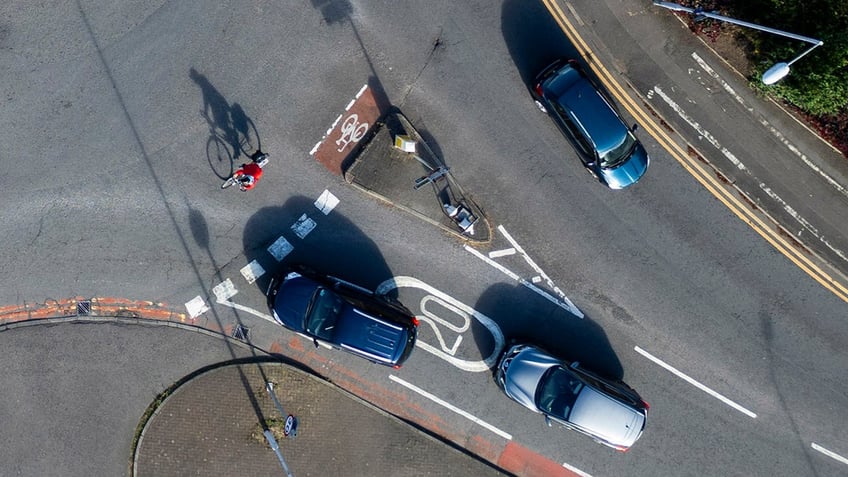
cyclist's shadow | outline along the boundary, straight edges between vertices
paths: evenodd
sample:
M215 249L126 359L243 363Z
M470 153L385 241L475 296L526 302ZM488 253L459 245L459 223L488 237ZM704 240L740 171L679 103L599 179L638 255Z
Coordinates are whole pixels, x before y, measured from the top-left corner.
M253 151L261 149L261 142L255 125L238 103L229 104L222 94L210 83L206 76L197 72L194 68L190 68L189 76L201 89L204 104L200 112L201 116L206 120L210 130L210 136L206 145L207 158L214 173L221 179L225 179L231 176L235 169L236 162L241 155L250 156Z

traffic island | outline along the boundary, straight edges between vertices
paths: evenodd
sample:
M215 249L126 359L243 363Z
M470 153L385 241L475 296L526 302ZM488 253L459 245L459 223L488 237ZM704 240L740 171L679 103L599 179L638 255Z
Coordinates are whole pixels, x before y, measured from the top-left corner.
M395 109L382 116L375 125L370 139L343 174L346 181L365 192L412 214L466 241L485 243L491 240L491 228L482 210L460 186L443 160L434 153L432 149L404 115Z

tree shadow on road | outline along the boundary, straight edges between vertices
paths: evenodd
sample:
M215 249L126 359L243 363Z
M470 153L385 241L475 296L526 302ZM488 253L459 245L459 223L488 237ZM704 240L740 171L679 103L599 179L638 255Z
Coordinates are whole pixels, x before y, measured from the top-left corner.
M532 1L522 0L506 0L502 7L502 31L505 42L518 71L524 82L528 86L532 84L536 75L545 67L558 58L580 58L578 51L571 43L549 12L539 0Z

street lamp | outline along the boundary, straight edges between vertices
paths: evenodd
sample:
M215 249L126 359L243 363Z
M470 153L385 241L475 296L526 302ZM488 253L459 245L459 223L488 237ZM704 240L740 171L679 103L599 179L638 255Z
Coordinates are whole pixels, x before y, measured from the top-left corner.
M794 59L788 62L781 62L774 65L765 72L762 77L763 84L772 85L787 75L790 70L790 66L807 54L815 48L822 45L823 41L759 25L704 11L701 9L695 9L674 3L654 0L652 4L675 11L679 11L727 22L746 27L751 28L814 44Z

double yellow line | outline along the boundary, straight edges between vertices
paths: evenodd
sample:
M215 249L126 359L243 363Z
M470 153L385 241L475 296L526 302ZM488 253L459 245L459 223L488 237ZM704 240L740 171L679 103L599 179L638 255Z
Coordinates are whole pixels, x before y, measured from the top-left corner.
M711 193L738 217L752 228L776 249L811 277L844 301L848 302L848 288L820 267L807 256L804 251L799 250L778 234L757 214L752 211L718 181L698 162L690 159L687 152L662 129L651 116L646 113L624 89L608 70L599 61L590 61L589 66L619 103L652 135L659 144ZM555 0L541 0L547 9L583 58L597 58L558 5Z

